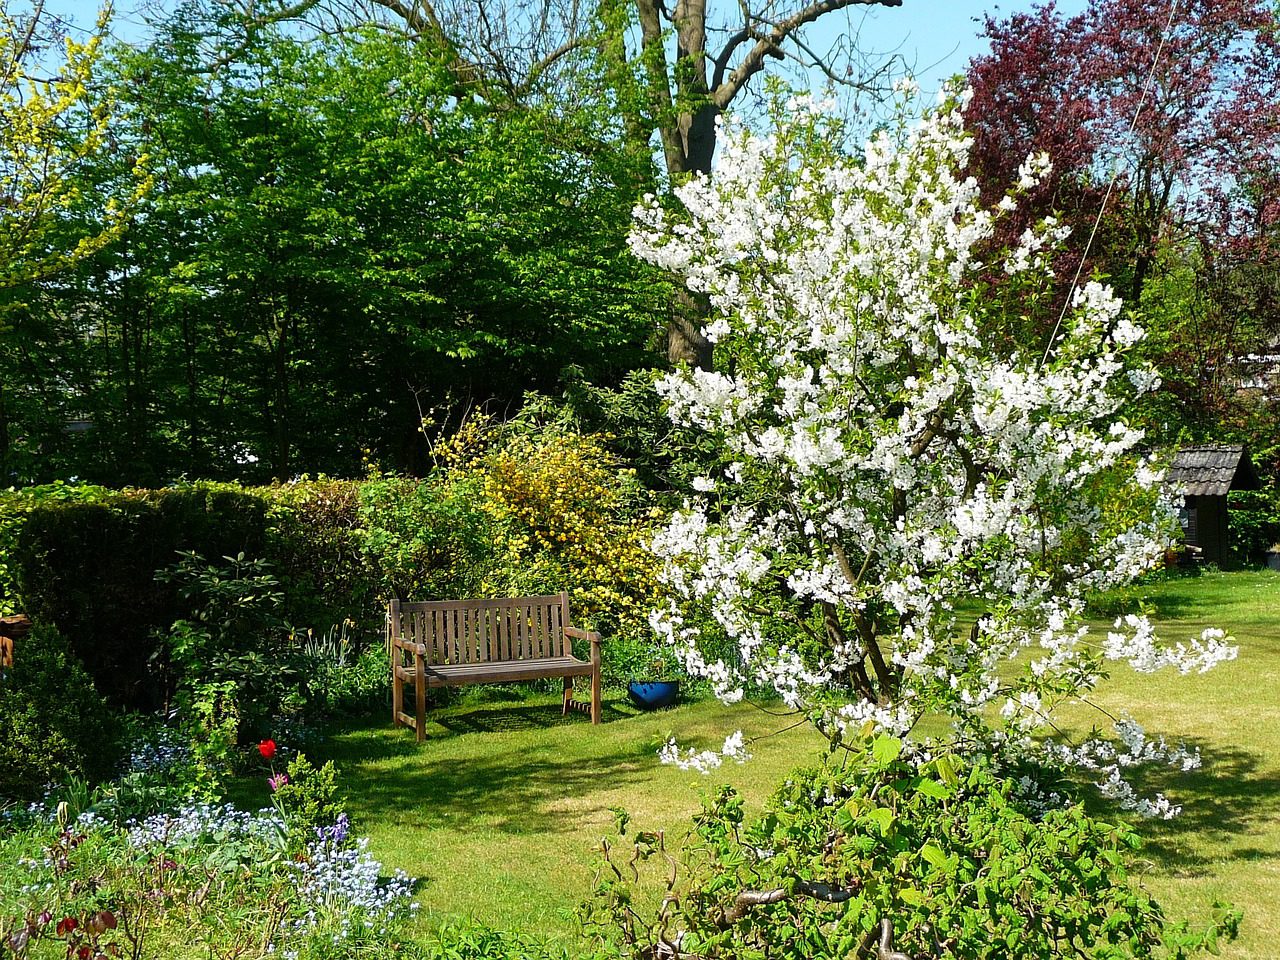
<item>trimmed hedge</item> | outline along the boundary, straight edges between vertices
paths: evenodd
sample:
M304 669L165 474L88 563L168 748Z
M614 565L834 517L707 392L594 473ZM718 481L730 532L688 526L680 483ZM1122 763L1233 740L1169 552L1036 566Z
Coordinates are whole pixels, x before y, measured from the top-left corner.
M461 595L473 586L487 543L488 518L458 486L391 478L359 482L326 479L248 488L222 483L199 483L164 489L115 491L54 485L0 494L0 536L8 544L7 565L0 569L0 594L39 623L52 625L64 634L104 694L118 706L154 710L170 695L160 639L174 622L191 614L172 586L157 580L156 572L175 565L181 552L193 551L213 563L241 554L266 561L284 592L283 617L292 625L321 632L348 622L354 636L367 638L380 633L386 597Z
M92 502L42 502L30 508L17 538L14 561L16 589L34 623L51 625L69 639L72 651L85 665L105 696L121 706L156 707L166 695L151 662L158 648L156 630L165 629L183 613L173 590L156 580L156 571L174 564L180 551L194 551L208 557L262 554L266 528L266 505L262 499L239 491L202 485L155 491L127 491Z

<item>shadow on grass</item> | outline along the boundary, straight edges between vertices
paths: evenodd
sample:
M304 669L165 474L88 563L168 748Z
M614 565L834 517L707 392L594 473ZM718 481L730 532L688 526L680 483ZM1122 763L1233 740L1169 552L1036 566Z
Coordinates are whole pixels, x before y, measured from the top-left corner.
M385 822L462 832L516 835L571 833L580 827L582 819L606 812L609 804L591 797L652 776L655 745L643 741L619 745L616 738L606 738L608 721L634 716L625 705L604 704L604 725L593 728L588 717L573 713L563 717L559 704L533 704L448 710L429 718L428 742L418 745L410 729L395 730L376 720L327 742L319 759L333 759L343 771L348 810L358 822ZM456 737L543 730L561 727L572 742L557 740L557 734L517 746L499 739L478 756L472 747L450 751ZM606 750L582 744L598 735Z
M576 712L562 714L562 708L553 704L493 708L445 714L433 719L452 734L503 732L546 729L554 727L590 724L589 716ZM606 723L636 715L634 710L621 709L615 703L605 702L602 706L602 721Z
M1182 814L1172 820L1138 824L1139 831L1146 839L1144 854L1160 868L1180 878L1212 874L1211 866L1225 861L1280 861L1280 851L1262 849L1255 845L1262 831L1280 815L1280 778L1274 769L1263 769L1264 755L1244 749L1200 744L1204 765L1194 772L1158 771L1144 778L1141 788L1146 793L1158 791L1183 804Z

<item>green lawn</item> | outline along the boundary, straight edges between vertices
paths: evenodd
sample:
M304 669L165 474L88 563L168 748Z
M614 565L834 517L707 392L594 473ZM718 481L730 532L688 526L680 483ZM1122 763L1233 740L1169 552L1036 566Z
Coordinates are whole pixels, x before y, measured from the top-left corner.
M739 726L752 736L776 730L788 723L745 704L730 708L709 701L645 716L620 703L609 704L604 725L593 729L581 716L562 720L557 704L534 700L463 705L438 713L428 743L416 745L411 732L381 726L344 733L333 740L328 754L338 761L351 812L382 862L424 879L422 924L469 916L495 926L571 940L575 935L574 908L591 887L593 848L612 820L611 807L626 807L636 824L683 831L703 792L722 782L732 782L757 804L793 765L810 757L818 738L801 727L756 743L754 761L705 777L659 766L654 752L669 733L687 745L712 746ZM1264 571L1175 579L1133 593L1155 605L1166 641L1185 639L1211 624L1227 628L1241 643L1241 658L1201 677L1120 675L1102 690L1097 700L1113 712L1125 709L1148 728L1200 746L1205 762L1202 772L1169 777L1158 784L1186 807L1179 820L1143 826L1150 841L1140 873L1173 915L1200 914L1212 898L1230 899L1247 911L1242 939L1223 955L1265 960L1280 950L1280 704L1280 575Z

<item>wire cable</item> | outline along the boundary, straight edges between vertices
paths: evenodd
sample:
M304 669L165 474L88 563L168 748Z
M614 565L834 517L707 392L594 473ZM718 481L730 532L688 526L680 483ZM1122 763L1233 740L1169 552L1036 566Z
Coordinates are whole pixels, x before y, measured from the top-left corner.
M1037 369L1041 368L1047 361L1069 308L1074 298L1090 250L1097 234L1109 200L1120 173L1117 167L1110 179L1089 236L1081 256L1070 288ZM1138 121L1154 82L1157 68L1172 28L1180 0L1171 0L1166 24L1155 52L1150 70L1142 91L1129 128L1130 138L1135 133Z

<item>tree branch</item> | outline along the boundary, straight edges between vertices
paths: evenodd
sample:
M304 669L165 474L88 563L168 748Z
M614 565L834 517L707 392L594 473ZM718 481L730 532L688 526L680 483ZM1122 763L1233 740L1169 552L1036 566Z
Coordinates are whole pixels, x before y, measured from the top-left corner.
M725 109L748 80L763 67L765 58L778 53L782 44L801 28L827 14L855 5L901 6L902 0L818 0L788 17L778 21L767 35L760 37L738 65L722 80L714 86L711 92L712 102L721 110ZM750 24L730 38L718 56L712 59L716 66L715 77L721 77L734 50L750 37Z
M797 879L791 891L781 887L768 890L742 890L736 896L732 905L724 914L720 922L721 926L728 927L744 917L751 908L783 901L799 896L831 903L843 903L857 895L862 885L856 882L849 887L842 888L819 882Z

